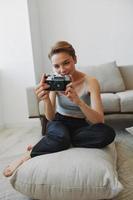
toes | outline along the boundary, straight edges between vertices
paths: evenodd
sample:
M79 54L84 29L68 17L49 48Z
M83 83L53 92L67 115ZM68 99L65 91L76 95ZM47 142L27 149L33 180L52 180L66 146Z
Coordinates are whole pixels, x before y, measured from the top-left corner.
M31 146L33 145L29 145L27 148L27 151L31 151L33 147Z
M12 175L13 173L11 169L10 168L6 168L8 169L5 169L3 173L4 175L4 176L8 177Z

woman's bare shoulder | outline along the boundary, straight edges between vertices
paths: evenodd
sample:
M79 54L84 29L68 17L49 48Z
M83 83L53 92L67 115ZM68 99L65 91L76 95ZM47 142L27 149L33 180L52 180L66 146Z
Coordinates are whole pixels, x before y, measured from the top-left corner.
M88 75L85 75L85 77L89 84L94 83L99 81L97 80L96 77Z
M86 75L86 81L88 85L89 91L90 91L95 88L99 88L100 87L99 84L98 79L97 81L96 77L88 75Z

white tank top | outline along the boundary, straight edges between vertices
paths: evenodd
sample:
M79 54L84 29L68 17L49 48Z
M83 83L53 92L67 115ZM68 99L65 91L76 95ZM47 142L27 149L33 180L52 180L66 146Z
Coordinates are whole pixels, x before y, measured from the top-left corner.
M83 113L79 107L65 96L62 92L57 92L56 99L56 111L61 114L63 115L75 117L80 118L85 118L85 117ZM90 94L88 90L88 85L87 78L85 75L84 81L82 83L80 91L77 92L77 93L81 100L83 100L86 104L90 106Z

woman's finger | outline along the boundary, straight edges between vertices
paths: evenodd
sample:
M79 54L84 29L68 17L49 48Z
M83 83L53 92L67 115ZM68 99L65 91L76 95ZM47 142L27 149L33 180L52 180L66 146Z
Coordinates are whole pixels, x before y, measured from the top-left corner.
M36 91L36 94L40 93L42 90L47 90L50 86L47 84L43 84L45 85L40 85L42 86L37 87L35 91Z
M40 84L43 84L45 81L45 74L43 72L40 82Z
M40 99L44 97L46 96L44 95L46 95L50 92L46 91L43 91L38 94L38 98L40 98Z
M70 87L73 88L73 86L72 82L68 84L67 83L66 88Z
M66 88L66 92L70 91L73 92L75 91L72 85L71 85Z

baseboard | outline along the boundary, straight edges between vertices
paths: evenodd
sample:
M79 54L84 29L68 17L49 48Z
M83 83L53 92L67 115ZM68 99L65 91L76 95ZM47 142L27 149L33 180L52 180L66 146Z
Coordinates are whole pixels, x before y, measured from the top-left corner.
M19 128L23 127L27 128L34 127L32 128L37 127L39 127L37 128L41 127L41 123L39 119L30 119L27 121L15 123L5 123L4 128Z

